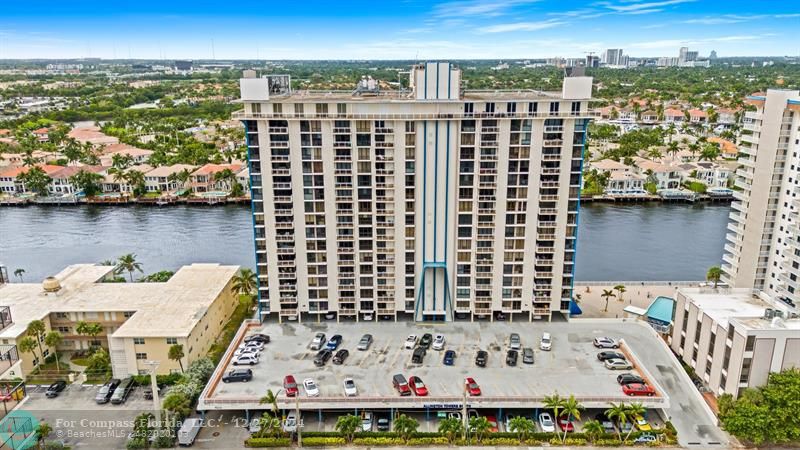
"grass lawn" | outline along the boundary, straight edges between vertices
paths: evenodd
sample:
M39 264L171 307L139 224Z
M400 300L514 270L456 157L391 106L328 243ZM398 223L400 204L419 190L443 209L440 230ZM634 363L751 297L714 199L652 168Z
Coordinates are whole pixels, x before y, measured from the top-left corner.
M146 198L159 198L162 194L160 191L158 192L148 192L146 193L141 197Z
M89 358L87 357L75 357L69 360L73 363L73 364L85 367L89 365Z

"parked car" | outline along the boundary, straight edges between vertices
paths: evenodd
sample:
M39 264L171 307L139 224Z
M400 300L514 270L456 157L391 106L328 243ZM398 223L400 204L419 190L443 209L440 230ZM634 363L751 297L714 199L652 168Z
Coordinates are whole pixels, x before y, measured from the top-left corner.
M617 340L607 337L596 337L593 342L593 345L597 348L604 348L602 349L610 348L615 349L619 348L619 343Z
M372 430L373 424L374 416L372 412L367 411L362 413L361 420L362 418L361 427L361 431L368 432Z
M650 431L653 429L648 422L640 415L636 415L630 418L637 430L642 431Z
M284 432L289 433L293 433L297 431L298 425L298 420L297 415L294 411L290 411L286 416L282 427Z
M415 364L419 364L423 363L424 358L426 354L426 348L421 346L415 348L412 355L412 360L411 362Z
M390 431L391 429L391 425L390 418L385 416L380 416L377 420L377 431L385 432L386 431Z
M516 350L508 350L506 357L506 364L509 366L516 366L518 357L518 351Z
M45 394L47 398L55 398L65 389L67 385L66 381L62 380L58 380L50 385L46 390Z
M349 351L346 349L339 349L333 358L333 363L339 365L343 364L349 355Z
M364 334L361 338L357 346L357 350L361 351L365 351L369 349L369 348L373 342L373 336L370 334Z
M341 335L337 334L331 337L327 342L327 344L326 348L329 350L333 351L337 349L341 344L343 339Z
M262 427L262 418L263 417L260 416L252 418L248 426L248 431L251 435L255 435L261 431Z
M430 346L432 342L432 335L429 333L424 333L419 342L419 346L426 349L430 348Z
M284 377L283 386L285 393L287 397L295 397L298 393L298 389L296 381L293 375L288 375Z
M234 358L237 358L242 355L246 354L257 357L261 357L260 356L261 351L257 349L253 348L245 347L240 347L235 350L235 351L233 355Z
M241 365L254 365L259 362L259 358L258 354L250 353L244 353L234 358L232 365L236 366Z
M572 432L576 431L573 422L567 419L569 418L563 416L558 418L558 424L561 431Z
M250 335L244 338L244 342L247 343L255 341L261 342L265 344L271 343L270 342L270 337L267 335L259 333L251 335Z
M345 396L350 397L354 397L358 395L358 391L355 383L352 378L345 378L343 382Z
M646 384L635 383L628 384L622 385L622 389L624 394L630 396L653 396L657 393L654 388Z
M624 355L618 352L610 351L602 351L604 352L599 352L597 355L597 359L600 361L605 361L611 359L626 359Z
M476 366L481 367L486 367L487 362L488 358L488 354L486 351L480 350L479 350L476 355L475 362Z
M332 351L326 348L319 351L315 356L313 360L314 364L319 367L324 366L331 357L332 355Z
M411 391L407 381L402 374L397 374L393 376L393 386L398 392L402 396L407 396L411 395Z
M307 396L310 397L315 397L319 396L320 392L318 387L313 379L308 378L303 380L303 386Z
M617 376L617 381L620 385L624 385L634 383L646 384L645 380L641 377L637 375L629 373L625 373Z
M475 380L471 377L465 378L465 383L468 394L472 396L481 396L481 391L480 387Z
M490 414L485 416L490 425L489 432L495 433L499 431L498 424L498 420L497 422L496 416Z
M613 433L617 430L615 430L614 422L605 415L606 414L602 412L595 415L595 419L601 424L603 428L606 433Z
M109 402L115 390L121 381L118 379L113 379L103 385L98 391L95 397L96 404L104 404Z
M456 352L452 350L447 350L444 354L443 360L443 364L449 366L450 366L454 365L454 361L456 357Z
M222 380L224 383L235 382L249 382L252 378L253 374L252 370L248 368L249 369L232 369L223 375Z
M178 431L177 436L178 444L182 446L191 446L202 428L203 422L203 418L188 418L183 421L180 429Z
M111 404L121 404L125 402L130 394L135 388L135 382L133 378L130 377L123 380L115 390L110 400Z
M259 351L264 349L265 345L263 341L253 340L255 341L246 342L240 345L239 349L254 349Z
M326 335L323 333L317 333L313 339L310 345L310 349L313 350L320 350L327 341L326 339Z
M409 384L412 391L416 396L428 396L428 390L426 386L420 377L416 376L411 376L409 379Z
M520 350L521 348L521 339L518 333L511 333L509 339L509 345L510 349L515 350Z
M533 364L534 362L534 352L532 348L527 347L522 350L523 359L523 363L528 364Z
M546 332L544 332L540 341L540 349L544 351L550 351L552 347L552 339L550 333Z
M642 443L646 444L652 442L656 442L657 440L656 436L652 434L643 434L635 439L634 438L634 443Z
M407 349L412 349L416 346L417 340L418 339L416 335L412 334L410 336L409 334L403 346Z
M445 339L444 335L440 334L436 334L433 340L432 347L435 350L440 351L444 349L445 343Z
M551 414L547 412L543 412L539 414L538 422L539 420L539 425L543 432L555 432L555 427Z
M629 370L634 367L627 361L623 359L609 359L604 361L604 364L607 369L614 370Z

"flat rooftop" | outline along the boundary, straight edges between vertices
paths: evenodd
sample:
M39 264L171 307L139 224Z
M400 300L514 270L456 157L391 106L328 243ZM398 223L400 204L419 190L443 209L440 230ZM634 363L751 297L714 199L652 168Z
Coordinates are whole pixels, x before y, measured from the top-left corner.
M763 318L765 310L769 308L776 309L776 305L768 302L753 293L752 289L740 288L716 288L703 287L699 288L681 288L678 292L682 294L715 322L725 328L732 319L749 329L768 329L775 328L800 329L800 319L785 319L775 323L783 326L775 326L772 321Z
M259 409L258 401L269 388L277 394L282 407L294 407L295 400L282 395L282 381L285 375L293 374L299 384L306 378L313 378L320 387L320 397L308 398L301 393L300 408L338 409L372 407L434 408L438 405L460 403L463 397L463 379L473 376L482 388L482 396L469 398L470 407L534 407L543 402L543 397L557 393L563 396L575 395L584 405L604 407L610 402L629 401L615 380L620 371L607 370L596 357L599 350L591 344L595 336L609 336L625 339L623 350L633 354L631 361L638 361L641 352L661 352L668 357L668 349L648 326L637 322L598 322L578 324L578 322L539 324L498 322L426 324L412 322L380 323L292 323L257 325L247 330L248 335L257 332L270 335L271 341L262 352L260 364L249 366L255 374L248 383L221 383L218 377L232 368L230 355L242 337L242 332L235 340L202 396L199 409ZM444 351L429 350L422 364L411 364L412 350L404 349L404 342L409 333L421 337L423 333L445 334L447 349L456 350L455 366L445 366L442 361ZM323 332L329 337L335 334L343 335L343 347L351 353L343 365L334 365L331 360L321 369L313 365L314 352L307 347L317 332ZM431 391L428 397L399 397L392 385L392 375L400 373L407 378L413 375L421 377ZM535 364L523 364L521 355L515 368L506 365L507 340L512 331L520 334L523 347L534 348ZM635 369L655 386L659 396L638 398L648 407L663 408L669 405L668 396L644 364L635 364ZM354 379L360 395L355 398L344 397L342 383L347 376ZM374 342L368 351L357 351L356 346L363 333L373 334ZM553 350L548 352L539 349L540 338L545 330L553 335ZM489 351L487 368L475 367L474 358L478 349Z
M519 89L521 90L501 90L465 90L460 98L448 99L416 99L412 91L381 91L376 94L369 94L355 95L353 91L333 90L297 90L288 95L273 95L266 103L298 103L337 100L350 102L369 103L410 102L415 103L447 102L458 103L471 100L478 101L487 101L525 99L557 100L562 98L562 92Z
M102 281L113 272L114 267L86 264L70 265L55 276L62 288L56 292L45 292L41 283L11 283L0 286L0 306L9 306L13 323L0 331L0 338L15 339L26 330L28 323L56 312L135 312L132 316L111 335L115 337L184 337L188 335L238 270L239 266L225 266L217 264L194 264L182 267L166 283L111 283Z

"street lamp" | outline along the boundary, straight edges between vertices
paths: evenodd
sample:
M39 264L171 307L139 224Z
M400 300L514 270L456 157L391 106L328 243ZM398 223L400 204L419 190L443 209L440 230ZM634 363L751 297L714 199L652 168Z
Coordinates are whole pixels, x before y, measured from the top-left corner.
M150 368L150 374L153 403L154 413L155 411L156 422L160 428L161 426L161 410L160 406L159 393L157 383L156 371L161 361L149 360L143 363Z

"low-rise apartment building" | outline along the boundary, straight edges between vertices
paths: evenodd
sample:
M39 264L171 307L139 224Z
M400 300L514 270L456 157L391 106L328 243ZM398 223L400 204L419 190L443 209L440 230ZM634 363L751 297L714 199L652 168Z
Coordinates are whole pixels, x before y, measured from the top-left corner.
M766 383L769 373L800 366L800 321L795 310L782 303L774 303L763 293L757 295L750 289L709 288L681 288L677 294L673 329L668 341L673 351L694 370L715 395L728 393L737 397L743 389L760 386Z
M188 176L185 183L180 180L180 174L185 171L188 175L195 170L194 166L183 164L175 164L170 166L164 166L158 167L145 174L145 184L147 192L166 192L173 191L184 188L188 182Z
M108 348L114 377L149 373L148 361L159 361L157 373L166 374L180 369L180 364L168 358L169 347L175 344L182 344L185 356L181 361L184 367L205 355L238 304L238 298L232 288L232 280L239 267L214 264L196 264L182 267L165 283L108 283L114 273L114 267L83 264L69 266L55 276L45 279L43 283L22 283L0 284L0 378L25 377L54 351L42 342L42 352L19 352L20 340L26 337L27 324L35 320L44 321L46 332L58 330L64 338L58 352L87 349L93 346ZM100 323L103 331L94 337L78 333L79 322Z

